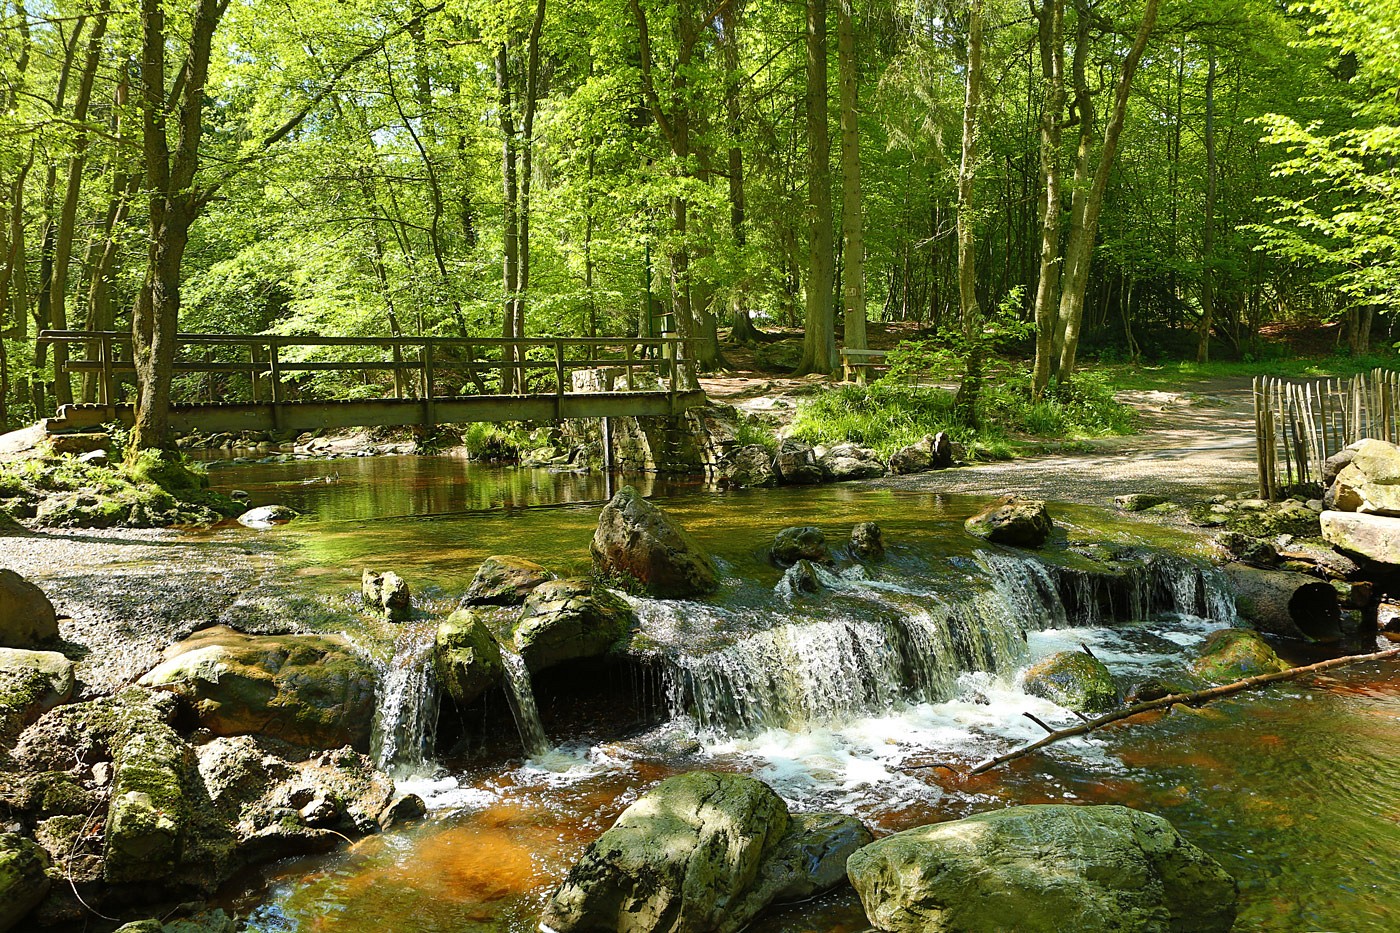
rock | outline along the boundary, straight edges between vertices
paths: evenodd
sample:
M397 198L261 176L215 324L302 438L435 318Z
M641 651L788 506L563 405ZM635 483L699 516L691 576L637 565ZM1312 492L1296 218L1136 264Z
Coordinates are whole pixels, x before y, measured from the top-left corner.
M520 605L533 589L545 582L555 579L555 575L537 563L518 557L506 555L496 555L486 558L478 568L462 601L462 606L485 605Z
M746 445L734 449L722 462L720 470L721 478L729 485L739 487L770 487L778 484L779 478L774 466L774 455L762 445Z
M965 531L994 543L1037 549L1045 543L1053 529L1053 521L1043 501L1012 496L1006 496L965 521Z
M411 594L407 583L393 571L381 574L366 568L362 573L362 596L366 604L370 606L392 621L404 621L411 617Z
M814 594L822 590L823 586L816 569L810 561L801 559L786 570L780 585L789 595Z
M810 446L791 439L785 439L780 442L775 458L774 467L782 483L788 485L808 485L822 483L826 477L825 473L814 452Z
M1162 699L1167 696L1194 692L1206 686L1199 678L1182 672L1166 676L1155 675L1146 677L1131 688L1125 697L1125 703L1130 705Z
M1352 454L1350 461L1339 468L1329 486L1328 494L1333 510L1400 516L1400 447L1375 439L1364 439L1349 446Z
M1400 603L1384 600L1379 603L1377 610L1377 630L1391 640L1400 640Z
M396 795L381 813L378 819L378 823L381 830L387 830L396 826L422 819L427 813L426 803L419 796L410 793Z
M163 688L190 700L203 726L217 735L263 734L313 748L334 748L345 745L367 750L375 707L376 676L371 666L357 655L343 638L317 635L245 635L221 625L199 632L165 650L166 660L140 679L143 686Z
M234 489L229 494L230 498L237 502L247 504L251 499L251 495L247 491L239 489Z
M882 530L879 525L873 522L862 522L854 526L851 535L851 552L861 560L876 561L883 559L885 555L885 549Z
M0 834L0 933L18 928L19 923L45 898L52 884L47 872L50 860L44 849L31 840L13 834Z
M823 531L815 526L795 526L782 529L777 535L770 551L770 556L774 563L783 567L790 566L803 559L821 562L830 562L831 556Z
M6 745L25 727L37 720L39 716L71 698L75 683L73 662L59 653L0 647L0 748Z
M1166 497L1149 494L1135 493L1117 496L1114 499L1114 504L1120 510L1128 512L1142 512L1167 502Z
M1202 646L1199 655L1192 665L1192 672L1213 683L1221 684L1234 682L1248 677L1287 670L1289 665L1281 660L1259 633L1246 629L1225 629L1211 633Z
M883 463L873 450L853 444L841 444L830 449L820 458L819 463L827 479L838 482L883 477L887 472Z
M1031 666L1023 676L1023 686L1026 692L1078 712L1106 712L1119 706L1118 691L1110 671L1097 659L1084 652L1062 651L1044 659Z
M57 639L59 634L54 606L40 588L11 570L0 568L0 647L31 648Z
M76 460L80 463L96 466L107 466L109 459L108 452L104 449L97 449L79 455Z
M1276 547L1267 540L1253 537L1236 532L1224 531L1217 535L1217 542L1234 558L1257 566L1270 567L1278 564L1280 556Z
M525 603L513 634L515 648L532 672L538 672L567 661L600 656L608 653L624 641L636 620L630 605L604 587L585 579L566 579L545 583L535 589Z
M634 584L653 596L671 598L701 595L712 592L718 587L718 572L714 563L684 529L664 512L647 501L631 486L625 486L603 509L590 547L595 570L604 577Z
M1238 616L1256 630L1280 637L1327 643L1341 640L1341 612L1336 590L1329 584L1307 575L1280 570L1267 570L1232 562L1224 568L1235 595Z
M944 469L952 466L956 461L965 457L966 451L960 449L960 445L953 443L947 433L940 431L934 436L932 444L933 464L933 469Z
M75 432L73 433L56 433L48 436L48 443L53 455L73 455L78 456L104 450L113 443L110 434L99 432Z
M203 911L188 918L175 920L162 924L160 920L151 919L131 922L120 927L113 933L237 933L238 921L220 909L209 911Z
M486 691L501 682L504 673L499 644L477 612L471 609L459 609L438 625L433 656L434 668L440 688L460 706L472 704Z
M987 933L1010 930L1020 933L1106 933L1110 931L1224 933L1234 924L1238 886L1214 859L1185 839L1162 817L1119 806L1034 805L1014 807L890 835L858 851L848 861L848 872L870 920L878 929L895 933Z
M171 876L179 865L190 831L192 802L186 792L187 776L197 770L193 751L168 725L151 723L145 728L130 733L114 750L114 784L107 812L103 875L108 882L149 882Z
M1322 482L1324 488L1332 486L1337 476L1343 468L1352 462L1356 452L1353 447L1347 447L1325 460L1323 465Z
M1386 516L1338 511L1324 511L1320 516L1322 537L1340 551L1383 564L1400 566L1400 520Z
M264 529L289 522L301 514L289 507L278 505L269 505L251 509L239 515L237 519L239 523L247 527L257 529Z
M926 435L920 442L901 448L891 455L889 462L889 471L898 475L905 475L933 470L933 461L932 436Z
M840 883L842 868L854 850L870 838L868 830L848 817L818 814L791 819L782 800L764 784L743 775L692 772L667 779L637 800L587 849L546 905L540 928L562 933L606 930L615 933L738 933L770 902L811 896Z

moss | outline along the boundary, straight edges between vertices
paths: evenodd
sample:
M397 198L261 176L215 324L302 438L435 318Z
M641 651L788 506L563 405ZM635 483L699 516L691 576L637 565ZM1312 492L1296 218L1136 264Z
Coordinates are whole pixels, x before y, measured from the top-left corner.
M1214 683L1227 683L1253 676L1287 670L1289 665L1278 656L1259 633L1245 629L1226 629L1212 633L1207 639L1191 670L1196 674Z
M1115 708L1119 702L1118 692L1110 671L1100 661L1084 652L1067 651L1058 653L1037 663L1027 671L1024 680L1026 693L1050 700L1060 706L1080 712L1102 712Z
M492 686L500 681L504 673L499 644L477 612L467 609L454 612L438 626L434 654L434 668L443 687L459 704L471 703Z

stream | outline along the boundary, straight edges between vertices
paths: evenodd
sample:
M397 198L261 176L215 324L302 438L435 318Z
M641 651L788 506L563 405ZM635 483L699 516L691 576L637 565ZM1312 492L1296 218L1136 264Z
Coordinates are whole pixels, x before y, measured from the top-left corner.
M1193 647L1233 619L1233 605L1198 536L1084 506L1052 505L1058 534L1040 555L986 545L961 531L961 522L987 500L854 484L717 493L697 481L630 480L682 523L720 563L722 589L700 602L629 598L641 621L630 665L592 668L578 678L531 678L519 664L487 727L450 738L428 669L434 619L455 607L482 558L511 553L538 561L562 577L589 572L588 543L609 487L600 476L484 466L428 456L317 461L213 464L214 487L249 491L253 504L289 504L307 515L274 531L288 583L326 606L324 626L340 627L381 665L381 693L374 751L400 784L429 803L428 820L359 841L337 854L280 862L227 888L221 899L261 931L533 932L544 901L583 849L644 791L671 774L698 769L743 771L771 784L794 810L838 810L860 816L878 835L1016 804L1062 802L1125 804L1163 815L1237 877L1242 892L1237 930L1394 930L1400 923L1400 684L1378 663L1099 731L970 779L902 767L927 760L966 766L1043 734L1025 712L1057 727L1077 721L1068 711L1022 692L1017 675L1038 657L1087 646L1125 686L1184 667ZM850 889L776 910L754 922L755 933L860 933L870 926ZM809 524L823 528L837 558L816 594L801 593L765 555L780 528ZM360 624L353 602L362 567L396 571L412 585L420 617L402 626ZM864 566L843 554L853 524L879 522L888 550L885 562ZM1286 656L1299 663L1324 656L1305 650Z

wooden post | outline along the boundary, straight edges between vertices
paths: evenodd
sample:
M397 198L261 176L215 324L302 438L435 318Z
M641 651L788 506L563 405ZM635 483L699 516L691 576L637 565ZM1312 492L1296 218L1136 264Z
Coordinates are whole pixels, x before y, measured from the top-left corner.
M278 354L278 341L275 337L269 339L269 368L274 426L275 430L281 430L283 421L281 406L281 395L280 374Z
M434 362L434 347L431 339L425 339L421 350L422 376L424 395L424 411L426 426L430 432L436 424L434 401L435 390L433 370Z
M556 386L556 418L563 420L563 401L565 389L564 345L561 340L555 340L553 345L555 360ZM523 374L519 383L524 384ZM524 353L518 355L523 359Z
M393 376L395 397L401 399L407 396L402 367L402 346L396 340L391 346L391 360L394 365Z
M103 332L98 343L98 352L101 369L98 389L100 404L106 406L114 404L115 397L112 365L114 348L111 335Z
M1265 435L1261 403L1262 399L1262 393L1261 384L1264 377L1256 376L1253 380L1252 390L1254 409L1256 444L1256 462L1258 481L1258 494L1261 499L1269 499L1269 487L1266 471L1266 454Z
M611 419L605 416L601 419L603 464L604 472L610 476L614 469L614 455L612 447L612 434Z
M625 346L626 372L626 385L628 391L633 391L634 387L633 375L634 357L634 345L628 342Z

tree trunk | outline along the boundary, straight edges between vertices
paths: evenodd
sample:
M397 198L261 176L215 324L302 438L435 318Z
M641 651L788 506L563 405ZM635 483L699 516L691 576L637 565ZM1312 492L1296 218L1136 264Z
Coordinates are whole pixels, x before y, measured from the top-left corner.
M109 1L102 0L95 16L80 77L72 115L75 128L63 202L60 208L55 240L49 298L52 327L61 330L67 329L66 293L68 274L72 253L77 210L86 158L87 136L86 123L94 80L102 53L102 40L106 30ZM58 405L72 404L73 400L71 377L67 372L68 344L58 342L54 345L55 401Z
M967 348L966 369L954 403L955 416L964 424L976 428L976 409L981 386L983 349L981 311L977 296L975 181L977 166L978 122L983 64L982 49L983 13L982 0L970 0L968 7L966 60L965 67L965 97L962 126L961 158L958 182L957 245L959 301L963 336Z
M1205 90L1204 140L1206 159L1206 186L1202 240L1202 278L1200 334L1196 361L1203 363L1209 361L1209 348L1214 315L1214 272L1215 219L1217 192L1217 167L1214 113L1217 60L1213 48L1209 55L1208 69Z
M1065 97L1064 78L1064 41L1063 30L1064 0L1048 0L1040 9L1040 51L1044 100L1040 121L1040 171L1042 186L1042 199L1039 206L1040 234L1039 272L1034 305L1034 316L1036 340L1032 387L1032 397L1038 401L1049 384L1052 367L1052 351L1058 316L1060 265L1061 194L1060 189L1061 125Z
M1091 187L1085 192L1083 210L1075 217L1065 258L1065 281L1060 304L1060 316L1065 325L1065 335L1060 355L1058 378L1066 382L1073 375L1091 263L1098 230L1099 214L1124 123L1133 80L1156 21L1161 0L1147 0L1142 20L1134 42L1126 57L1116 86L1114 108L1106 128L1100 156Z
M834 240L830 185L830 146L828 116L827 37L827 0L806 0L806 127L808 146L808 209L809 231L808 280L806 284L806 316L803 353L795 374L821 373L830 374L836 367L834 320L832 293L834 274Z
M498 116L502 140L503 217L503 277L502 336L505 340L513 340L521 336L515 332L515 307L519 260L517 208L518 204L517 163L515 148L515 128L511 102L511 87L507 46L504 42L498 49L496 57L496 80L498 95ZM501 390L502 394L512 394L517 390L518 360L513 346L507 345L502 347Z
M868 347L866 329L867 318L864 278L864 242L859 123L858 75L851 7L853 0L838 0L837 7L841 142L844 322L844 346L853 349L864 349ZM862 380L867 370L861 368Z

